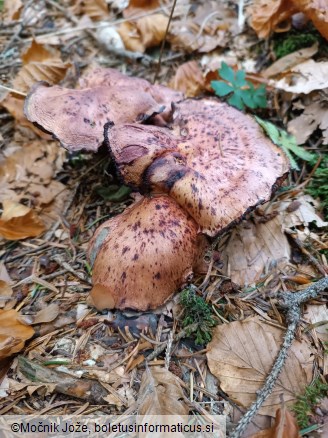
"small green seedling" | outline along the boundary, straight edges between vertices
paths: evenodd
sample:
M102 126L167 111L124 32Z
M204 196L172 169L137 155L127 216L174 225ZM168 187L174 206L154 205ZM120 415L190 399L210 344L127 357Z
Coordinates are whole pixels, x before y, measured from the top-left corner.
M321 204L323 207L323 211L327 220L328 220L328 157L324 157L321 162L319 166L312 177L310 184L306 188L306 192L310 194L313 198L320 198Z
M260 118L255 116L257 121L272 141L274 143L282 149L290 160L291 168L299 171L299 167L293 156L293 154L305 161L311 161L315 158L315 154L307 151L301 147L297 145L296 138L285 131L278 128L273 124L269 122L265 121Z
M212 317L212 310L209 304L201 297L196 295L195 291L190 287L183 291L180 298L180 302L184 308L182 323L183 327L185 327L191 324L198 323L198 327L195 332L195 341L196 345L200 345L207 344L212 338L212 328L217 324L216 320Z
M246 75L245 71L241 70L235 71L224 62L223 61L221 67L218 71L220 77L225 81L211 81L211 86L217 96L222 97L229 96L227 100L229 104L241 110L242 110L246 107L253 109L260 108L267 108L266 89L264 85L255 88L253 84L245 79Z
M309 424L309 417L311 413L315 406L319 401L327 396L328 388L328 384L324 383L317 378L312 384L305 388L304 394L297 397L297 401L294 405L292 410L294 411L298 424L301 429L306 428Z

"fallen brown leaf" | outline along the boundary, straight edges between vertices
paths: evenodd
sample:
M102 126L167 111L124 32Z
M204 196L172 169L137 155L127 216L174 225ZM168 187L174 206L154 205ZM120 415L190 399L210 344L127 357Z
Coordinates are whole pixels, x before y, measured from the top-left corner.
M51 304L40 310L33 318L33 324L48 323L55 320L59 314L60 309L59 308L58 304L54 303L51 303Z
M2 200L3 208L3 212L0 221L0 235L9 240L17 240L24 239L28 237L35 237L41 234L45 229L44 225L38 217L35 211L19 203L9 200Z
M312 21L314 25L324 38L328 40L328 4L326 0L292 0L295 6L308 17Z
M284 331L276 327L266 324L256 317L217 326L214 331L212 340L208 345L207 360L211 372L219 379L221 388L237 403L247 409L255 400L257 391L261 389L278 353L283 339ZM265 401L259 410L259 414L274 416L274 410L281 406L281 396L287 406L295 402L297 395L303 393L305 387L312 381L312 370L314 357L310 348L306 342L294 341L289 352L285 365L271 394Z
M29 128L31 130L41 138L50 140L52 137L48 134L45 133L38 128L26 119L23 109L24 107L24 97L18 97L14 96L9 92L4 99L0 103L0 105L4 107L15 119L16 126L21 126Z
M4 22L7 23L14 20L18 20L20 16L21 10L23 6L23 4L21 0L5 0L3 6L4 9L3 14L4 18Z
M291 93L300 94L308 94L313 91L328 88L328 61L317 62L312 59L310 59L292 68L290 72L283 79L276 81L271 80L269 84L274 87Z
M142 378L138 397L139 405L139 414L142 415L180 415L178 416L188 415L189 408L183 400L184 398L184 394L177 377L169 371L164 368L158 367L152 367L152 369L147 368L144 372Z
M169 84L170 87L176 90L181 91L188 97L193 97L198 95L205 90L205 81L201 70L198 65L196 61L190 61L180 65L177 70L174 77L171 80Z
M250 24L260 38L267 38L273 31L277 30L279 24L289 19L298 10L293 4L292 0L254 0L247 9L247 12L250 16ZM288 30L285 25L283 30Z
M224 273L230 277L233 282L243 286L256 283L270 268L274 266L283 266L289 261L291 252L289 242L283 231L283 217L277 216L267 222L256 224L250 221L243 222L232 230L230 240L223 246L221 255L224 265Z
M154 14L150 16L143 17L135 21L123 22L117 30L121 37L126 49L143 53L147 48L159 45L164 39L168 21L168 17L162 14Z
M56 84L64 78L68 69L72 65L69 63L63 63L58 52L50 52L34 40L33 40L31 45L22 56L23 66L14 80L13 83L14 88L20 91L25 92L29 90L37 81L45 81L51 84Z
M4 308L4 307L13 294L13 290L9 284L6 281L0 280L0 308Z
M124 9L123 14L124 18L129 18L135 16L140 15L158 8L160 5L160 1L158 0L130 0L129 3L128 7Z
M293 67L311 58L318 50L318 43L315 43L313 46L296 51L285 56L279 59L275 62L268 68L261 72L261 75L266 78L272 77L289 70Z
M323 139L323 143L328 145L328 114L327 105L324 100L320 100L312 103L306 106L302 114L297 117L288 123L288 131L293 134L296 138L298 144L303 144L307 141L310 136L317 128L321 128Z
M102 20L107 16L109 15L108 10L108 6L105 0L84 0L82 4L82 12L95 21Z
M328 310L326 304L317 305L311 304L307 304L306 308L305 308L303 317L305 321L309 324L308 328L313 328L315 331L318 338L324 343L328 343Z
M250 438L300 438L299 428L295 419L287 409L285 407L281 408L277 409L276 414L275 423L273 427L269 429L263 430L255 434Z
M34 332L33 328L22 323L19 318L20 316L15 309L9 310L0 310L0 360L11 355L20 351L24 346L25 341L33 336Z

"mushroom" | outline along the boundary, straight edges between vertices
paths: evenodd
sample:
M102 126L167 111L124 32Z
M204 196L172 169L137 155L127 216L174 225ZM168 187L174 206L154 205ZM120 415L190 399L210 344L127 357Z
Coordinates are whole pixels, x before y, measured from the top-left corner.
M207 247L206 242L202 236L198 234L198 227L191 217L172 199L164 195L159 197L143 198L128 208L121 214L114 217L104 223L98 228L89 245L88 254L93 270L93 282L94 286L91 292L91 298L95 306L100 310L104 308L129 308L141 310L152 309L162 304L172 296L178 289L191 280L195 269L203 271L199 261Z
M97 69L79 81L82 89L68 89L57 85L51 86L45 82L38 82L31 89L25 101L24 111L27 119L46 132L51 134L61 142L62 146L71 151L84 149L96 152L104 140L104 127L106 123L115 124L134 122L142 122L163 112L168 104L181 99L183 95L172 90L165 93L161 86L152 86L147 80L130 78L112 69ZM163 120L159 118L158 123L163 124Z
M288 159L279 148L268 139L253 118L225 104L213 99L192 100L188 99L174 105L173 120L168 128L164 128L147 125L126 124L113 127L110 131L105 131L106 142L116 163L118 169L126 183L141 190L156 193L166 193L171 197L187 212L193 217L200 227L200 231L210 236L214 236L241 218L245 213L259 204L269 200L274 190L281 184L289 169Z
M147 196L100 226L91 240L88 253L93 269L93 287L91 296L97 308L130 308L145 310L161 305L189 280L193 273L204 270L203 255L208 245L207 235L213 237L234 224L258 204L268 200L287 175L289 168L288 160L282 151L267 138L253 118L213 98L181 100L182 95L161 86L154 86L142 79L127 77L112 69L97 69L79 81L82 89L71 90L56 86L52 88L42 82L33 88L26 100L25 111L28 119L55 135L65 147L71 150L87 149L95 151L104 142L124 182ZM164 110L164 104L167 108L162 119L157 115Z

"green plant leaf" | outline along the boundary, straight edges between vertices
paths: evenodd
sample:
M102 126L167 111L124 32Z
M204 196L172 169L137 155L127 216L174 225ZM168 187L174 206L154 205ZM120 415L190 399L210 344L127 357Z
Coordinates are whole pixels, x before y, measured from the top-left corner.
M237 108L241 110L243 110L245 106L239 92L241 90L235 90L234 94L228 99L228 103Z
M216 94L217 95L221 97L225 96L233 91L233 88L229 85L226 83L222 81L211 81L211 86L214 91Z
M263 120L255 116L257 121L267 134L274 143L282 149L289 158L292 169L299 170L299 167L293 156L293 154L305 161L312 161L316 155L309 152L297 145L296 138L285 131L278 128L273 124L269 122Z
M254 97L252 91L249 89L242 89L244 90L240 90L240 95L243 101L247 107L254 109L256 108L256 105L253 98Z
M242 87L248 85L248 83L245 78L246 76L246 75L245 71L241 70L237 70L235 78L234 83L237 87Z
M223 61L219 70L219 74L221 78L231 83L233 83L235 79L235 75L234 70L230 67L224 62Z

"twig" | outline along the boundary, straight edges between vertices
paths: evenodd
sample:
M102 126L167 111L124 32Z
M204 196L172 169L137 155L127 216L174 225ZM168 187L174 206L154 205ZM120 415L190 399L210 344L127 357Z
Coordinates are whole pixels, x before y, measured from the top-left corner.
M259 392L256 400L239 422L231 437L232 438L240 438L251 420L263 403L271 393L275 385L279 375L284 365L290 347L295 336L297 326L299 322L301 314L301 305L311 299L318 297L319 294L328 288L328 277L326 277L309 286L306 290L294 293L290 292L285 292L280 294L280 305L287 310L287 316L288 326L284 338L282 346L268 376L262 388Z
M27 94L22 92L9 87L5 86L1 84L0 83L0 88L4 89L15 94L25 97L27 96Z
M162 61L162 57L166 40L166 39L168 32L173 16L173 15L177 1L178 0L174 0L173 4L169 18L165 32L164 39L163 37L162 43L160 49L159 57L157 67L154 78L153 83L155 83L158 77L160 70Z
M198 326L198 323L193 323L182 330L175 336L174 337L174 341L177 341L187 336L191 333L197 330ZM168 341L167 341L156 347L152 353L147 356L146 361L147 362L149 362L155 358L165 350L168 343Z

